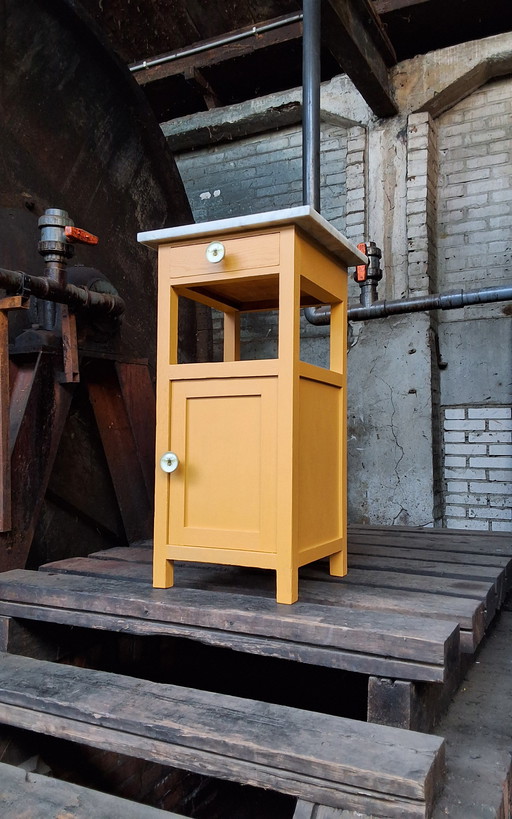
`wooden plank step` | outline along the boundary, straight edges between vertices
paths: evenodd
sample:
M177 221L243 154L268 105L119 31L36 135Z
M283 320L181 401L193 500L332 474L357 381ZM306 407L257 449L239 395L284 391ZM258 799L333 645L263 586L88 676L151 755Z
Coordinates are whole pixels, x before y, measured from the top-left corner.
M435 621L392 613L344 609L299 602L291 606L283 606L270 599L176 587L164 590L154 589L147 583L97 577L92 584L90 578L77 575L16 570L0 575L0 614L10 616L139 633L172 634L247 651L365 673L442 683L457 668L459 659L459 625L449 621Z
M372 611L384 611L458 622L461 630L461 651L473 653L485 633L485 615L483 603L473 599L417 592L397 591L393 589L348 585L341 578L339 583L328 583L300 578L300 601L305 602ZM209 591L231 591L236 593L273 598L275 591L275 580L271 572L208 564L197 564L177 562L175 566L175 586L191 588L202 588ZM95 553L87 558L74 558L44 565L41 570L79 574L85 576L119 578L151 581L151 550L128 547L116 547L112 549ZM135 562L134 558L141 558L142 562Z
M349 558L358 555L369 555L377 557L392 557L410 560L424 560L467 566L498 567L504 569L509 574L512 567L512 557L485 553L469 553L462 551L457 552L447 551L443 548L430 549L422 544L418 547L409 548L402 543L397 542L382 544L381 540L375 543L369 543L364 537L351 542Z
M277 790L315 803L385 817L429 817L444 769L444 741L439 737L203 691L155 683L124 676L0 653L0 722L181 768L186 770Z
M512 556L512 535L505 533L468 532L464 530L451 530L440 528L428 528L358 525L350 525L348 529L348 540L349 544L357 539L363 539L368 542L393 543L401 543L412 548L425 548L424 544L428 544L428 548L439 548L448 551L465 551L472 553L498 554Z
M348 547L350 551L356 544L387 546L393 548L399 547L412 550L427 549L435 553L458 553L466 555L472 554L479 555L493 555L512 558L512 551L508 547L508 543L502 541L494 544L461 541L455 538L446 539L439 537L414 537L406 536L400 537L393 534L382 534L351 535Z
M392 571L362 570L354 568L341 581L345 584L349 583L358 585L397 589L418 592L476 599L483 603L486 610L486 623L490 623L496 612L498 603L496 591L493 587L493 583L479 581L472 579L463 579L439 577L435 581L427 576L417 576L396 570ZM301 577L339 584L340 578L330 576L324 564L320 563L314 563L301 568ZM127 557L131 551L136 548L137 558L150 562L151 551L145 547L130 547L124 552ZM119 554L119 549L96 553L90 557L108 555L111 551ZM58 564L52 564L55 568Z
M497 611L497 596L493 583L471 580L462 580L438 577L436 578L419 576L397 571L383 571L353 568L343 579L345 583L383 588L389 588L412 591L419 591L434 594L442 594L450 596L473 598L483 602L486 613L486 624L490 623ZM333 582L337 579L325 574L323 567L319 568L314 563L304 568L304 576L313 579L324 577L326 582Z
M506 578L505 569L500 567L455 565L438 562L434 560L415 560L396 557L392 556L378 557L371 555L351 555L349 559L349 572L355 569L369 569L377 571L391 571L417 575L422 577L443 578L449 578L489 582L494 588L496 595L498 608L502 604L508 589Z
M157 809L146 805L110 795L81 786L34 773L29 773L17 767L0 763L0 816L4 819L78 819L91 819L91 817L114 819L181 819L177 814Z

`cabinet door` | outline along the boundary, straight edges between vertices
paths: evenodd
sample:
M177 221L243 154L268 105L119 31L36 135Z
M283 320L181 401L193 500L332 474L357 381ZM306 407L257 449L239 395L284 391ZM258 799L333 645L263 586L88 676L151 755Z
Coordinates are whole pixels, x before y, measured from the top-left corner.
M168 478L169 524L169 545L273 553L276 549L275 521L276 477L276 421L277 379L273 377L255 378L186 380L170 382L170 448L179 457L180 465Z

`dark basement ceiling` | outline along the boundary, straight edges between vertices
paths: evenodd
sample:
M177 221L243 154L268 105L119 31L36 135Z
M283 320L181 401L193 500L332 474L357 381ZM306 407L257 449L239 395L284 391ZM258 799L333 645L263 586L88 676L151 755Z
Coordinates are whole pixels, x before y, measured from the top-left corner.
M82 0L82 4L100 27L113 48L124 62L131 64L192 45L249 26L301 11L302 3L295 0L228 0L213 2L209 0ZM296 38L226 60L222 59L222 49L217 49L219 63L149 83L143 87L160 122L215 107L239 102L301 85L301 40ZM389 47L384 58L387 65L436 49L512 30L512 0L362 0L341 0L342 5L361 10L367 2L376 12ZM344 70L326 46L327 35L336 36L330 4L323 0L322 9L325 28L322 49L322 80L327 80ZM375 43L375 24L371 30L369 17L363 20Z

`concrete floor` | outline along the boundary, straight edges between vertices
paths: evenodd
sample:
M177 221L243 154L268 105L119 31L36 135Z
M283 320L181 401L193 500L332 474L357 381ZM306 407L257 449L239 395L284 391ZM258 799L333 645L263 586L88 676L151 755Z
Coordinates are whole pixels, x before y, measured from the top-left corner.
M440 819L447 816L457 819L509 819L512 815L511 787L512 781L511 757L512 747L512 604L498 616L493 629L463 681L447 714L435 730L437 734L445 737L447 765L446 784L442 795L434 810L433 819Z

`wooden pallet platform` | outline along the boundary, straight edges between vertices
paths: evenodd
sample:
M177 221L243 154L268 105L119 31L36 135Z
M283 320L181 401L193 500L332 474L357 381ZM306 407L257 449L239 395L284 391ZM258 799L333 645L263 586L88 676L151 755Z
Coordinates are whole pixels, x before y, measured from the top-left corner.
M58 737L221 778L272 789L322 805L383 817L429 817L444 774L444 741L439 737L241 698L141 680L130 677L0 653L0 722Z
M144 635L170 635L241 651L369 675L368 716L372 721L428 731L460 678L460 651L469 660L512 584L512 538L440 530L409 530L392 527L350 528L349 573L345 579L330 577L326 564L313 564L301 570L300 601L292 606L277 605L274 599L274 578L271 572L245 568L181 563L176 565L176 586L162 591L151 587L151 549L146 546L119 548L45 565L39 572L15 571L0 575L0 616Z
M349 810L381 816L429 816L442 776L442 740L416 732L430 729L454 688L512 585L512 537L381 527L351 527L348 577L332 579L324 562L301 569L300 602L290 607L275 603L273 574L261 570L183 563L176 565L176 586L165 591L151 588L151 550L145 545L114 549L46 565L39 571L13 571L0 575L0 649L26 656L0 655L0 722L132 753L147 759L158 758L187 769L280 790L298 797L296 817ZM368 675L368 723L234 698L44 662L48 645L34 637L29 621L46 624L52 635L60 625L142 635L183 637L206 644ZM219 735L229 735L219 754Z

